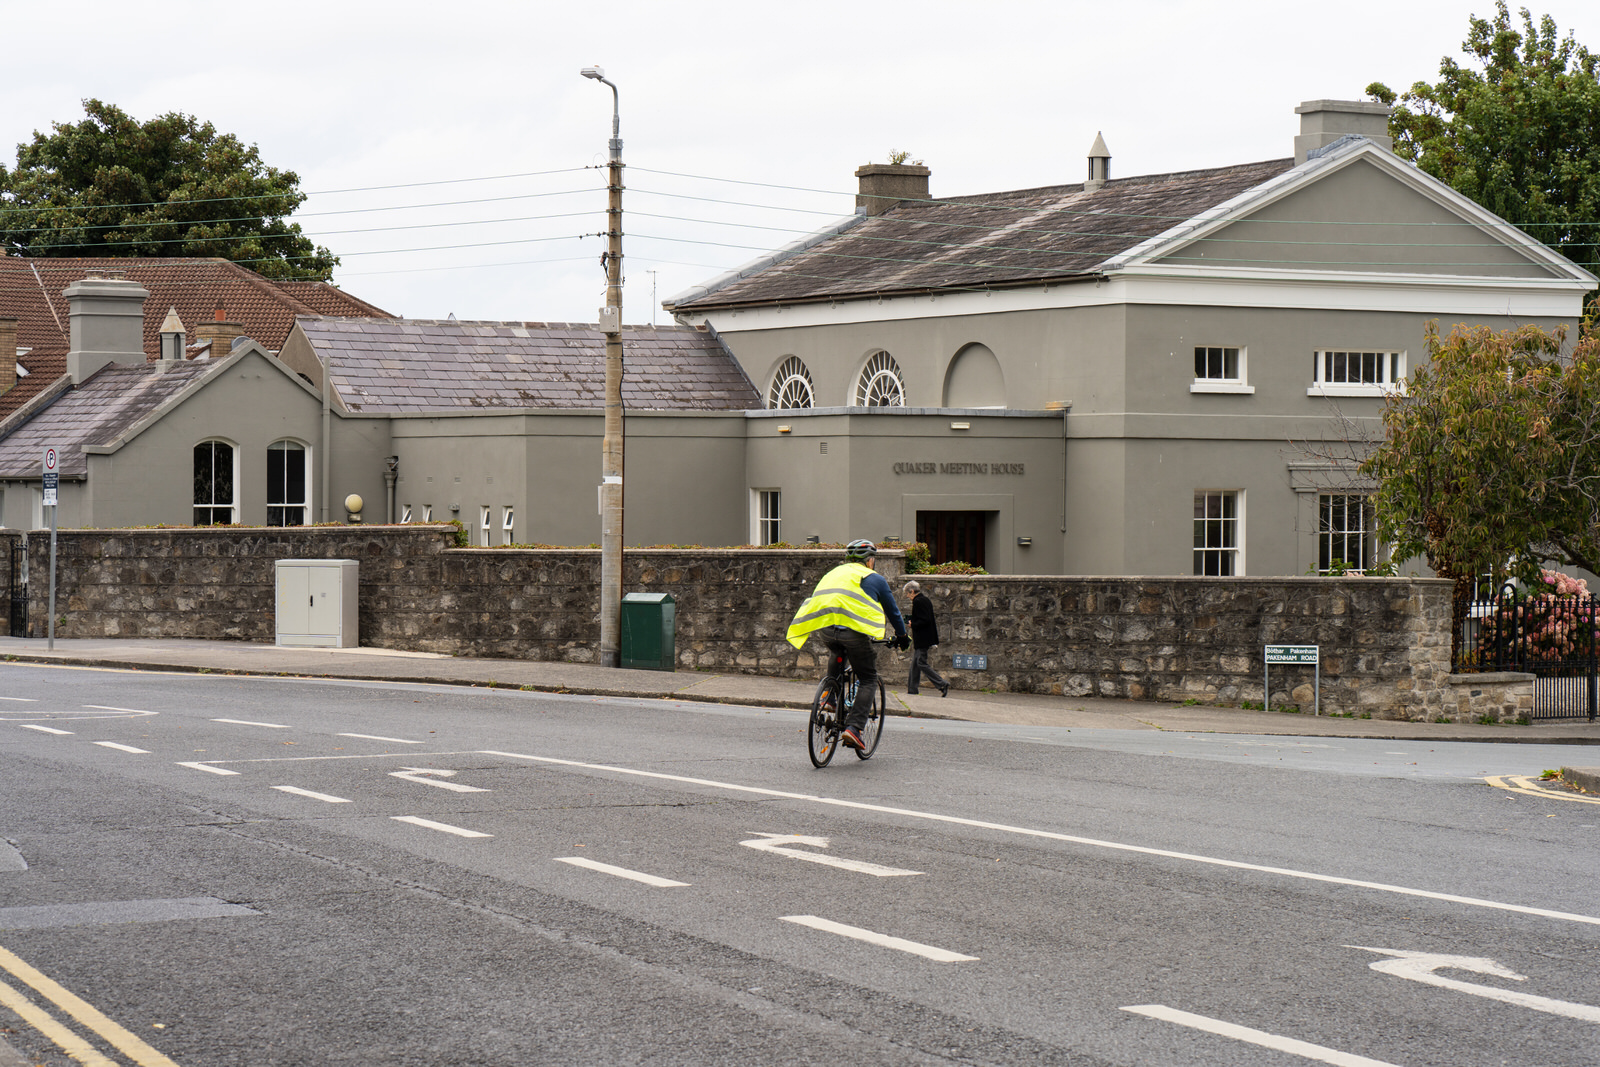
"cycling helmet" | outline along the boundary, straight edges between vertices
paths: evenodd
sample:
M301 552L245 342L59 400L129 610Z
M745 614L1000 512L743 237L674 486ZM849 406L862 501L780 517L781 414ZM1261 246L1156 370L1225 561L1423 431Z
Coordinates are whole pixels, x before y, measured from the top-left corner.
M876 556L878 550L876 545L868 539L859 539L849 543L846 547L846 561L861 561Z

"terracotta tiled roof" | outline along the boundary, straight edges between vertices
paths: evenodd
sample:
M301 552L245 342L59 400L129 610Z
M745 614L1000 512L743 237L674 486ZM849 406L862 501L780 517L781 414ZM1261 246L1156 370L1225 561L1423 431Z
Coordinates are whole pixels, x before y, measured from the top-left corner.
M68 306L62 291L89 272L119 271L151 292L144 309L144 346L148 360L159 359L159 328L169 308L175 307L192 340L196 326L212 319L220 303L228 319L244 324L246 334L273 351L281 347L297 316L332 313L348 316L388 317L387 313L323 283L276 283L234 263L222 259L28 258L0 256L0 316L18 319L18 345L32 350L21 361L29 375L0 397L0 418L14 411L65 372L68 343Z
M1075 185L905 203L773 263L678 301L675 310L937 290L1024 285L1093 273L1107 259L1292 168L1292 158L1208 170L1111 180L1094 193Z
M163 368L159 365L107 365L75 388L71 388L0 440L0 477L39 477L42 450L48 445L58 448L59 472L63 477L85 476L88 470L83 445L109 444L195 380L222 365L222 360L179 361Z
M596 325L583 324L317 318L300 320L300 327L320 358L334 357L333 385L349 410L368 412L501 408L596 408L604 406L604 335ZM629 408L676 410L744 410L761 407L761 398L733 357L712 334L687 328L625 326L623 400Z

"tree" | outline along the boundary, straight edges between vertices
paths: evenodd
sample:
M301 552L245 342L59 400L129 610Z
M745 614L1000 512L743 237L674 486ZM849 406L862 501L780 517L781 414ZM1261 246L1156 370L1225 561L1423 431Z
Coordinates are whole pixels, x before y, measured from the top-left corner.
M1600 82L1596 56L1568 35L1558 39L1556 22L1547 14L1536 25L1528 9L1521 9L1523 31L1514 30L1505 0L1498 0L1495 19L1472 18L1464 49L1483 69L1467 69L1448 56L1441 60L1439 83L1416 82L1393 110L1389 125L1396 153L1591 271L1600 273ZM1393 106L1398 95L1377 81L1365 89L1372 98Z
M19 145L16 169L9 172L0 164L0 249L29 256L220 257L235 261L271 278L327 280L339 260L303 235L298 224L284 221L304 200L296 173L263 165L257 149L188 115L172 112L141 124L117 107L90 99L83 102L88 119L78 124L54 123L51 136L35 132L31 143Z
M1387 400L1383 414L1386 438L1362 464L1361 472L1376 479L1379 535L1400 559L1422 555L1437 575L1454 581L1458 623L1481 575L1518 576L1531 584L1540 580L1540 564L1550 562L1600 573L1600 335L1586 328L1570 347L1565 326L1548 331L1532 325L1506 330L1458 326L1442 342L1432 322L1425 337L1430 361L1407 376L1406 391Z

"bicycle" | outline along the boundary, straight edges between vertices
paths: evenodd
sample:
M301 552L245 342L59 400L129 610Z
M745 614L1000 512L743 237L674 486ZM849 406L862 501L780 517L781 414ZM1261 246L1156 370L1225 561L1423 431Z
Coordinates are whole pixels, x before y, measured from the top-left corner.
M811 705L808 727L808 753L814 766L819 769L827 765L836 753L844 725L845 714L858 692L859 680L845 656L833 652L836 664L842 664L842 669L836 677L824 677L819 683ZM873 755L881 737L886 711L886 689L880 673L878 680L876 699L872 702L865 727L860 731L863 747L854 751L860 760L867 760ZM888 644L885 640L874 644Z

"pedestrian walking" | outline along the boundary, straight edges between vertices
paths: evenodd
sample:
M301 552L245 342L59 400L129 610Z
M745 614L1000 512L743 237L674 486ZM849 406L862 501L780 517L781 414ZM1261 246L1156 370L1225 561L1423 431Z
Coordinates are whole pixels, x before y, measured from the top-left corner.
M922 592L919 582L909 581L903 589L912 596L910 608L910 626L914 651L910 664L907 694L917 694L920 677L925 675L932 684L939 689L942 697L947 697L950 686L929 663L929 655L932 648L938 645L939 638L935 612L930 599Z

